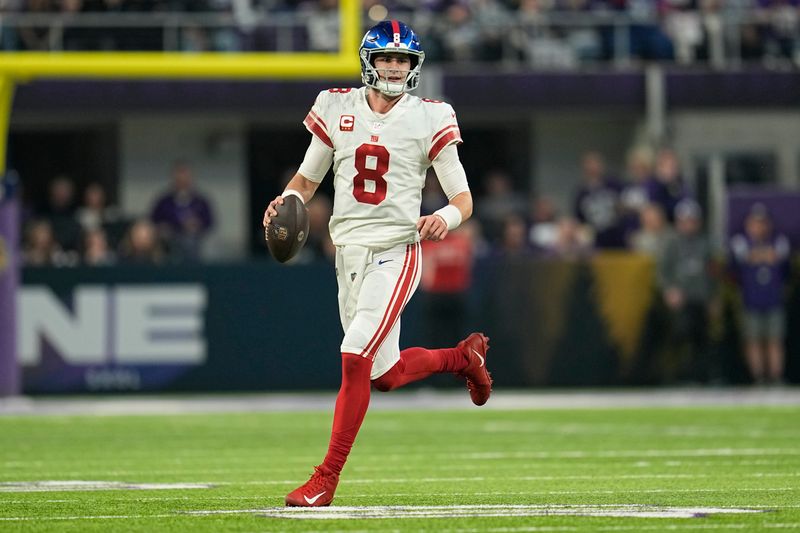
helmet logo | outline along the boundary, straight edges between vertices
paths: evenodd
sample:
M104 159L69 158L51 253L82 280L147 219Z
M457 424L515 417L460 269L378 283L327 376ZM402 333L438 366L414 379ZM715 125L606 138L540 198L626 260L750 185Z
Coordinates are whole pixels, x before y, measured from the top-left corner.
M393 42L396 48L400 46L400 34L398 33L394 33L393 36Z

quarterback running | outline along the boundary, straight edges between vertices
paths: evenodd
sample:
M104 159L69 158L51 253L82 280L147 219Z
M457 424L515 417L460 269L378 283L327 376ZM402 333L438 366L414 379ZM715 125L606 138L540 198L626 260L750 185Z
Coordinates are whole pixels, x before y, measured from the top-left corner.
M364 87L322 90L303 123L313 136L303 161L283 193L269 203L262 222L266 228L287 195L295 195L305 202L310 200L332 164L336 189L329 229L336 251L339 313L345 336L341 344L342 380L335 407L332 432L326 456L307 482L285 496L288 506L327 506L333 500L339 477L368 408L371 387L386 392L436 373L452 373L464 378L473 404L483 405L490 397L492 381L486 366L488 338L481 333L472 333L452 348L432 349L417 347L399 350L400 315L419 284L421 269L421 239L440 240L472 214L472 197L456 146L462 142L454 110L449 104L407 94L418 86L425 55L415 33L407 25L394 19L380 22L365 34L359 52ZM427 169L432 166L450 203L429 216L420 216L421 198Z

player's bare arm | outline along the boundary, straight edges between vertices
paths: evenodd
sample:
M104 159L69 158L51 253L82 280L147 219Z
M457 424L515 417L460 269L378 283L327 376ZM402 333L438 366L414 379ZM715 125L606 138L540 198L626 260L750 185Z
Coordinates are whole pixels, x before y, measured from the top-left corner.
M297 191L302 197L303 203L308 203L311 199L319 186L319 183L309 180L300 173L296 173L287 185L285 191ZM271 218L277 215L276 207L283 204L283 196L281 194L271 201L265 211L262 223L265 228L271 222Z
M448 223L442 215L438 214L433 214L420 217L417 224L418 231L422 240L426 240L439 241L444 239L449 232ZM459 212L461 216L461 222L466 221L472 215L473 203L471 194L468 190L458 194L449 202L449 206L455 207Z

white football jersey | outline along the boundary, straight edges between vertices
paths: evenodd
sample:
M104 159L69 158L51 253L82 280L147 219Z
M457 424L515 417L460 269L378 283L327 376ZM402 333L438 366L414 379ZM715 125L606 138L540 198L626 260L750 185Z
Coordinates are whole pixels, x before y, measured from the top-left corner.
M332 89L320 92L304 123L310 132L334 150L333 163L335 193L333 214L330 221L330 232L334 245L352 244L382 248L419 241L416 225L420 215L421 195L427 170L443 148L450 144L462 142L455 113L449 104L405 94L388 113L381 115L371 111L366 98L366 86L358 89Z

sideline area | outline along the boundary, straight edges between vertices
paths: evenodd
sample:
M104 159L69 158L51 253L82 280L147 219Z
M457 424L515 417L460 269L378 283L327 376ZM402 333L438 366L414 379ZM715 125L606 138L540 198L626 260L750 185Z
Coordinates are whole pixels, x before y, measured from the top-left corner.
M32 397L24 396L0 399L0 415L143 415L201 413L256 412L326 411L331 409L335 401L335 393L288 393L189 395L115 395L47 397ZM781 386L783 387L667 388L611 390L594 390L496 391L489 402L482 410L567 409L714 406L800 406L800 386ZM370 409L399 410L417 410L473 408L466 391L422 389L386 394L373 392Z

